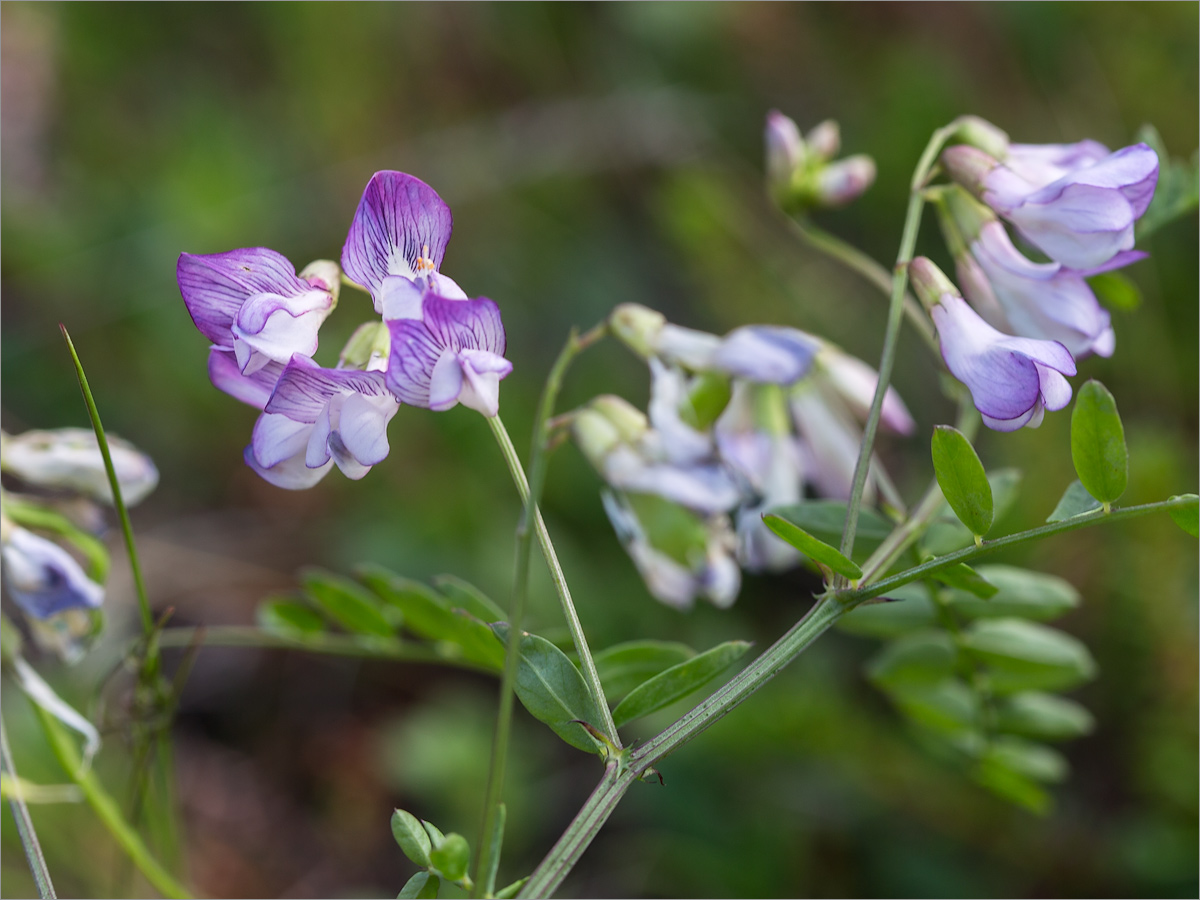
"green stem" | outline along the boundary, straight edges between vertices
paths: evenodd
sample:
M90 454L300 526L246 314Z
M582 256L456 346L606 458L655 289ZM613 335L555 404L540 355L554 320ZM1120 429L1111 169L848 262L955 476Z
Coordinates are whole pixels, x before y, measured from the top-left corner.
M835 596L844 604L852 606L924 577L958 563L967 563L1001 549L1022 544L1040 538L1093 526L1097 524L1138 517L1155 512L1197 505L1196 501L1186 496L1170 500L1121 508L1114 507L1108 513L1098 510L989 541L941 556L891 577L854 590L841 591Z
M891 294L893 276L887 269L867 254L836 236L820 228L806 219L798 220L784 214L785 219L800 239L809 246L857 273L887 296ZM936 354L940 354L932 323L916 299L907 291L903 294L904 314L923 341Z
M3 769L12 779L15 787L10 799L10 805L30 869L42 900L53 900L56 895L42 850L36 834L28 808L21 794L20 782L10 749L5 728L0 721L0 758L3 764Z
M532 875L522 890L522 897L548 897L557 889L615 808L622 796L650 767L721 719L765 684L824 633L848 609L826 594L820 598L803 618L760 656L728 682L645 745L629 753L624 765L607 771L604 778L564 833Z
M71 738L53 716L34 704L34 710L56 757L66 773L80 788L86 800L114 838L145 877L164 896L172 898L186 898L190 895L160 864L152 855L140 837L124 819L117 804L101 785L93 768L83 769L79 755Z
M904 306L909 264L912 259L924 204L922 190L929 177L941 146L957 129L957 123L953 123L934 132L919 161L913 175L901 243L893 273L888 315L877 386L865 426L854 476L840 550L849 559L852 554L859 513L883 402L890 380ZM844 576L837 576L836 584L840 590L847 584Z

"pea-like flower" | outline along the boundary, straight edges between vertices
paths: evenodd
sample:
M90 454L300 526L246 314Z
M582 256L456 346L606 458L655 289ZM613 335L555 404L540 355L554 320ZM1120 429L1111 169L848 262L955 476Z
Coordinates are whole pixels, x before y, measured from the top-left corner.
M444 298L464 300L468 297L453 280L439 272L452 230L452 215L448 206L433 189L419 179L405 173L387 170L375 173L365 189L343 248L342 265L347 276L372 294L375 311L386 319L421 318L421 295L428 290Z
M35 619L44 620L71 610L99 608L104 598L104 588L88 577L73 557L57 544L3 518L0 522L0 553L2 557L4 582L13 600L22 610Z
M439 411L449 409L460 403L489 417L497 415L499 406L499 381L511 372L513 366L504 356L506 339L498 307L491 299L459 300L426 292L421 298L420 318L386 319L392 340L387 369L387 385L402 402ZM397 292L412 296L412 285L407 285Z
M90 429L63 428L51 430L30 430L15 436L4 434L0 449L0 469L28 483L41 487L71 490L110 504L113 500L104 461L94 432ZM105 436L124 502L131 507L153 492L160 475L152 460L129 442L110 433Z
M177 266L177 282L188 310L199 331L218 347L233 350L240 371L248 376L272 362L286 363L294 353L312 356L318 347L318 329L335 305L340 284L337 264L327 261L314 262L297 275L292 264L280 254L267 248L250 248L208 255L181 254Z
M1075 145L1053 145L1046 147L1011 145L1003 162L974 147L959 144L944 151L941 159L951 176L1016 226L1023 236L1052 259L1072 269L1085 270L1104 265L1119 252L1133 249L1135 222L1148 208L1157 182L1159 165L1156 153L1144 142L1101 156L1102 146L1090 141Z

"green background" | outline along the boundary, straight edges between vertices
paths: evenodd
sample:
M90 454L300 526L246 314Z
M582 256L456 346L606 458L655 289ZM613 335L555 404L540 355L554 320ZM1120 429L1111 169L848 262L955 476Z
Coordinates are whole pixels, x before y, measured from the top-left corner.
M362 188L376 169L404 169L429 182L453 208L456 228L443 267L468 292L500 303L515 371L502 385L502 415L523 453L540 383L571 325L590 326L618 302L643 302L682 324L721 333L749 321L789 324L820 333L874 363L882 346L883 302L869 285L798 245L764 199L760 159L763 115L777 107L807 128L830 116L841 121L844 151L872 154L879 180L863 200L820 221L888 265L896 252L909 175L931 131L963 112L978 113L1026 143L1098 139L1116 149L1153 122L1173 155L1190 156L1197 142L1196 4L3 4L3 424L6 430L87 424L56 324L70 328L108 427L155 457L163 482L134 514L155 609L174 609L173 624L249 624L259 598L290 586L306 562L342 570L367 559L418 579L453 571L505 602L511 581L517 499L486 425L475 412L402 409L390 425L391 456L358 484L331 473L315 490L287 494L260 481L240 461L255 415L208 384L205 343L188 318L173 278L177 255L268 245L301 266L315 257L337 258ZM1065 747L1074 770L1046 819L1007 806L924 752L860 672L876 643L832 634L735 713L661 765L666 784L634 790L562 889L569 896L1196 896L1197 886L1197 546L1163 516L1072 534L1002 558L1068 577L1086 600L1062 625L1091 646L1102 675L1075 695L1098 715L1097 732ZM393 896L411 872L387 830L396 804L476 840L493 712L493 681L438 669L216 648L199 653L174 731L186 880L213 896ZM1103 379L1122 410L1132 458L1127 504L1197 488L1197 228L1194 216L1164 228L1146 245L1152 257L1128 270L1146 298L1137 313L1116 312L1117 354L1080 363L1080 376ZM805 609L817 581L805 572L749 579L735 608L678 614L651 600L613 535L598 502L598 479L572 447L555 454L544 508L594 648L639 636L683 640L701 647L740 637L765 647ZM601 774L594 760L570 749L519 712L502 883L535 866ZM106 723L100 772L121 785L128 682L118 675L96 690L137 625L127 569L118 558L109 592L110 636L88 661L66 674L43 662L60 690ZM121 896L142 889L84 807L33 810L60 893ZM1054 413L1038 431L985 435L977 447L985 465L1025 469L1021 503L992 534L1041 523L1071 478L1067 415ZM929 478L928 434L953 416L923 346L906 332L894 381L920 424L916 438L885 442L884 457L906 497L915 498ZM606 390L645 402L646 369L619 346L606 344L582 358L566 382L564 409ZM47 783L63 780L6 684L5 713L21 774ZM349 289L323 331L319 360L328 364L370 305ZM34 891L7 812L3 824L3 895ZM533 626L559 625L550 582L535 565ZM928 216L917 249L949 264Z

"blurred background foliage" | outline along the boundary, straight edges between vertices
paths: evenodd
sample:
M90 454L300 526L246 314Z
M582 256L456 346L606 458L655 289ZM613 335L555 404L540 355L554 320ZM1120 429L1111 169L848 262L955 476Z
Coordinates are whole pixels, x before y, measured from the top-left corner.
M56 323L70 327L108 427L153 454L163 483L134 516L155 608L174 608L173 624L250 623L259 598L294 585L298 567L375 561L416 579L452 571L507 601L518 501L485 424L474 412L401 409L390 427L391 456L358 484L333 474L312 491L290 494L261 483L240 461L255 415L208 384L205 342L189 321L173 278L177 254L269 245L297 263L338 255L363 185L377 168L408 170L435 186L456 214L445 269L468 291L501 304L515 370L503 385L503 416L523 451L540 383L571 325L591 326L619 301L643 302L680 323L721 333L746 322L786 323L821 333L874 363L881 348L884 304L869 285L796 244L761 190L761 124L774 106L806 126L838 118L846 151L873 154L879 181L861 201L821 222L888 265L895 255L909 174L932 129L966 111L988 117L1020 141L1129 143L1142 122L1156 125L1173 155L1189 157L1197 142L1197 5L1156 3L1058 4L33 4L3 4L3 428L87 425ZM1045 819L1006 805L926 754L860 672L877 643L833 633L735 713L661 766L667 784L634 790L563 887L569 896L1195 896L1197 892L1197 547L1163 516L1071 534L1000 558L1067 577L1086 600L1063 624L1094 650L1102 676L1075 695L1098 716L1096 733L1064 747L1074 770ZM151 839L200 893L218 896L393 896L411 872L387 830L393 805L476 839L496 684L464 672L271 651L201 650L174 728L180 850L161 826ZM1197 487L1197 227L1194 217L1159 230L1130 274L1145 295L1137 312L1115 312L1117 354L1081 364L1115 393L1131 443L1130 504ZM808 606L812 575L749 579L735 608L680 615L651 601L604 519L595 475L569 446L555 454L544 507L594 648L639 636L683 640L701 648L736 637L767 645ZM533 867L598 779L601 770L520 712L510 773L509 828L501 884ZM117 790L127 776L123 679L98 690L137 627L127 567L118 558L109 594L110 633L89 659L69 672L42 665L62 693L103 719L108 740L97 765ZM83 897L145 891L87 809L66 805L33 809L61 893ZM1014 435L987 434L978 446L985 465L1023 468L1022 500L995 533L1041 523L1072 476L1066 413ZM605 345L582 358L566 382L564 409L605 390L645 402L647 373L622 347ZM923 346L906 333L894 379L925 434L952 415ZM5 712L22 776L61 782L19 695L5 693ZM883 447L901 489L914 498L930 476L927 437ZM370 303L349 290L323 332L319 361L329 364ZM8 814L3 823L3 895L34 893ZM560 624L551 585L536 564L533 628ZM930 222L917 249L949 264Z

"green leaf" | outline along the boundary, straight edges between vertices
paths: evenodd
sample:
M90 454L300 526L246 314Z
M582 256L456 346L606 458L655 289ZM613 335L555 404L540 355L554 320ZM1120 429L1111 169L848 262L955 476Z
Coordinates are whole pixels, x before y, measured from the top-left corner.
M958 563L931 574L933 578L952 587L960 589L985 600L993 596L998 592L998 588L990 583L983 577L964 563Z
M961 644L981 662L988 666L991 689L997 694L1009 694L1029 690L1067 690L1095 677L1096 665L1086 646L1070 635L1047 626L1015 618L977 620L961 633Z
M312 569L302 573L302 584L308 597L333 620L352 633L392 638L396 635L393 625L382 613L377 599L355 582L325 571Z
M1076 480L1069 485L1050 516L1046 519L1047 523L1062 521L1077 516L1089 513L1101 508L1101 503L1089 494L1080 481Z
M1064 740L1076 738L1090 733L1094 726L1094 718L1087 709L1075 701L1047 693L1030 691L1016 694L998 701L995 710L995 726L997 730L1039 740Z
M847 512L847 504L841 501L827 500L813 500L795 504L772 507L768 512L781 517L820 540L835 544L840 543ZM856 553L869 554L890 534L894 527L892 523L874 510L862 507L859 515L855 546Z
M889 592L886 602L873 602L860 605L838 619L836 627L849 633L876 638L892 638L908 632L934 625L937 619L935 608L925 589L918 585L907 585Z
M861 580L862 572L858 565L848 559L837 549L819 540L777 514L768 513L763 515L763 521L774 533L815 562L819 563L853 581Z
M611 700L620 698L648 679L673 666L696 656L695 651L686 644L651 640L641 640L614 645L595 654L594 663L606 696Z
M470 857L470 850L468 842L463 836L456 833L450 833L445 836L442 842L431 850L430 857L432 865L442 877L451 882L461 882L466 875L469 867Z
M744 641L731 641L719 645L686 661L669 668L641 684L613 709L613 720L618 727L661 709L693 692L717 676L745 653L751 644Z
M895 684L887 690L891 699L904 714L919 724L939 732L956 733L971 731L977 727L979 716L979 697L965 683L956 678L947 678L934 683L904 682Z
M1160 168L1158 181L1152 202L1136 226L1136 239L1139 244L1161 227L1195 210L1200 203L1200 171L1195 153L1190 160L1169 157L1161 138L1154 127L1147 124L1140 129L1138 138L1152 147L1158 155Z
M537 719L547 725L567 743L586 752L600 753L600 745L576 720L598 726L601 720L599 710L578 669L563 652L548 641L536 635L524 633L519 644L520 655L515 690L524 707ZM503 644L507 642L509 627L506 623L496 623L491 628Z
M1008 801L1039 815L1047 814L1052 804L1052 799L1049 793L1035 781L1020 773L1004 765L1002 761L990 757L979 761L973 773L974 780L995 794Z
M426 868L432 864L430 855L432 848L432 843L428 834L416 817L401 809L395 809L391 821L391 827L394 838L408 859L417 865Z
M439 846L445 839L443 832L430 822L426 820L421 820L422 825L429 837L433 847Z
M1099 381L1089 380L1078 391L1071 419L1071 445L1073 462L1080 480L1088 492L1106 506L1118 499L1125 492L1128 472L1128 457L1122 424L1112 395Z
M1045 782L1061 782L1065 777L1069 768L1065 759L1055 750L1044 745L1014 737L999 737L992 741L984 755L984 759L992 760L1009 769L1033 780Z
M307 604L280 597L267 599L261 602L256 611L256 617L260 626L267 632L291 639L301 640L326 631L326 621Z
M463 609L482 622L489 624L506 619L506 613L493 601L477 588L464 580L452 575L439 575L432 579L435 586L450 602L452 607Z
M998 590L990 599L984 600L963 591L952 591L947 594L947 600L953 607L955 612L970 618L1016 617L1044 621L1052 620L1077 607L1080 602L1080 594L1069 582L1056 576L1001 564L977 566L977 572Z
M463 610L453 611L448 600L421 583L400 577L381 567L367 565L359 570L358 575L366 585L386 603L402 613L405 628L418 637L443 642L442 648L478 665L498 671L503 667L504 649L496 640L489 627Z
M942 629L931 629L907 634L889 643L867 664L867 676L872 682L881 687L890 690L902 685L922 684L932 685L951 677L955 671L958 655L957 649L951 637Z
M489 839L489 853L487 857L488 863L487 871L481 873L483 884L482 896L487 897L492 896L495 891L495 882L502 851L506 818L506 807L504 803L498 804L494 827Z
M935 520L921 541L921 547L928 555L941 556L972 544L974 535L954 516L946 514ZM1005 468L989 473L988 480L993 498L993 523L1000 521L1016 501L1021 480L1021 474L1017 469Z
M1170 501L1188 501L1188 505L1168 507L1169 515L1178 526L1193 537L1200 537L1200 515L1197 508L1200 507L1200 496L1193 494L1171 496Z
M509 900L516 897L524 885L528 880L529 876L525 876L502 889L495 894L496 900Z
M680 418L687 424L698 430L704 431L710 428L727 406L731 397L731 379L726 375L713 371L701 372L692 380L688 393L688 403L680 404Z
M413 875L405 885L397 896L397 900L436 900L440 886L440 878L424 870Z
M1142 302L1142 296L1136 284L1123 274L1116 272L1106 272L1086 278L1087 282L1102 305L1113 311L1130 312L1139 308Z
M935 427L931 444L932 459L937 481L947 502L962 523L978 538L986 535L993 522L994 509L992 492L983 466L970 442L961 432L950 426L940 425Z

